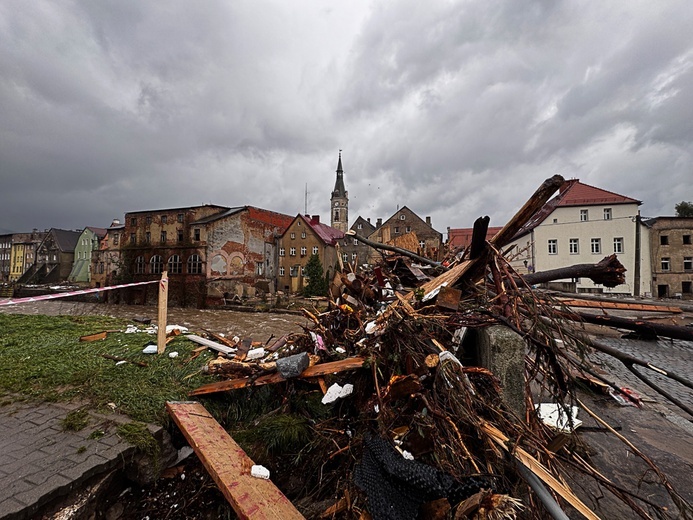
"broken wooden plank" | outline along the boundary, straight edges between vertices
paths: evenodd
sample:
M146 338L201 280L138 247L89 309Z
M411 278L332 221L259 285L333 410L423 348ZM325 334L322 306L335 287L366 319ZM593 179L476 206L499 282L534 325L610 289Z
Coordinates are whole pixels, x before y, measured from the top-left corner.
M272 384L287 381L280 373L274 373L255 378L247 377L207 384L197 388L189 393L190 396L195 396L224 391L239 389L248 386L258 386L268 384ZM315 365L306 369L299 377L303 379L312 378L359 368L365 363L366 358L360 357L351 357L343 360Z
M186 338L196 343L200 344L229 356L235 355L236 349L226 346L216 342L193 334L188 334Z
M251 476L250 470L254 463L234 440L199 402L166 402L167 410L227 500L241 519L261 520L305 519L279 489L271 481Z
M609 301L597 301L577 299L569 299L559 298L559 302L564 305L570 307L594 308L603 309L632 310L646 312L654 312L683 313L682 309L678 307L661 305L654 305L637 303Z
M80 342L91 342L105 339L107 336L107 331L103 331L101 332L83 336L82 335L79 339Z

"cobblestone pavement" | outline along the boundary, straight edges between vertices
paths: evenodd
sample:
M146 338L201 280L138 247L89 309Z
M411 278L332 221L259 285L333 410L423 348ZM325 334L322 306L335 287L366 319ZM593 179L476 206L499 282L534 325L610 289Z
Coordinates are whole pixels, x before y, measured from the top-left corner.
M686 379L693 380L693 342L687 341L662 339L655 341L649 341L615 338L599 338L602 342L622 352L646 361L663 370L674 373ZM609 365L602 367L607 371L609 376L617 380L621 384L636 391L642 396L662 404L684 417L692 419L687 413L674 405L638 378L621 363L613 358L603 354L598 354L594 357ZM693 390L673 380L645 367L635 367L639 372L676 398L688 407L693 409Z
M62 404L12 401L6 396L0 411L0 520L19 520L30 518L41 507L56 498L78 488L89 478L120 465L134 452L134 447L117 437L115 421L124 421L118 417L90 416L88 426L78 431L64 430L64 419L78 407Z

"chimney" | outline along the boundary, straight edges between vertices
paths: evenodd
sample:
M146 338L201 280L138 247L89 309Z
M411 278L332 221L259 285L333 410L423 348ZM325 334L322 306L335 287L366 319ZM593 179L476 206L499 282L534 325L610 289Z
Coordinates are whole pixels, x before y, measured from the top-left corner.
M114 218L110 226L111 227L119 226L121 224L120 220L116 218L115 220Z
M370 225L371 221L370 217L367 217L367 221Z
M378 218L376 223L376 227L378 228L382 226L382 218Z
M320 223L320 216L318 215L312 215L311 219L312 221L312 223L316 224Z
M430 216L426 216L426 224L430 227L432 227L431 221L431 217Z

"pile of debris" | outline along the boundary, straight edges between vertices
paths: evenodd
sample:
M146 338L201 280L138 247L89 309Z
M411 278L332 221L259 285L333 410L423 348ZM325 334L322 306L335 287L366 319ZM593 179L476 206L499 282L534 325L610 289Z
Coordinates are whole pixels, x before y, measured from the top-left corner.
M485 240L488 217L477 220L472 245L465 255L452 256L442 265L390 246L391 255L370 272L353 272L347 265L331 285L331 308L325 312L303 311L310 323L303 331L260 344L238 338L187 336L220 354L207 369L222 378L191 393L196 397L272 384L279 390L267 416L285 419L279 437L298 429L288 418L297 416L310 433L292 453L275 453L279 488L291 488L291 497L306 517L396 519L419 518L568 518L564 510L591 519L599 518L568 484L576 473L593 480L602 492L611 493L640 518L693 518L692 506L678 493L662 470L579 400L573 386L576 377L593 382L628 401L637 402L637 396L611 383L589 364L589 353L596 348L616 357L630 368L652 364L616 353L583 335L578 325L585 319L549 295L536 293L531 286L541 280L563 278L566 271L519 276L501 253L504 246L564 181L559 175L547 180L510 222L490 242ZM585 452L564 441L579 424L575 414L578 407L627 445L630 452L641 457L671 501L661 505L638 493L638 482L628 489L611 481L590 464ZM520 347L519 364L507 375L523 381L519 400L507 399L508 383L481 362L476 342L480 331L499 325L516 334ZM575 266L572 270L610 287L623 283L624 269L614 255L595 265ZM550 398L551 411L534 405ZM683 377L670 375L691 389L693 385ZM301 483L292 487L289 481L299 474Z

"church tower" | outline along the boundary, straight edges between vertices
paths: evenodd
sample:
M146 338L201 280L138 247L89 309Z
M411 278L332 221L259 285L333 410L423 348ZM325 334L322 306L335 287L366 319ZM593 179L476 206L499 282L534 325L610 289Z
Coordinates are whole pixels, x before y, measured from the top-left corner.
M340 149L338 164L336 172L337 174L335 186L331 196L331 227L338 229L346 233L348 230L348 193L345 189L343 174L341 154Z

